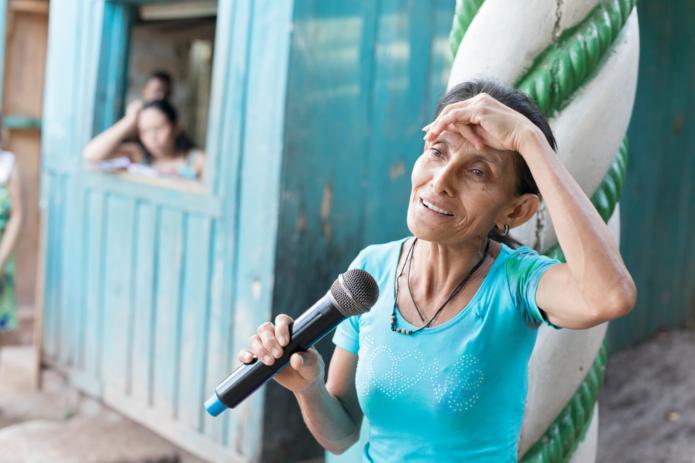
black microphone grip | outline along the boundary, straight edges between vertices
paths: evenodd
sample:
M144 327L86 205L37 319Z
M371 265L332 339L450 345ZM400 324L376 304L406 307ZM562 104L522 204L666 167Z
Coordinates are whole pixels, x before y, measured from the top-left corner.
M241 365L228 376L215 390L218 400L230 409L235 407L264 384L269 379L289 364L289 359L294 353L306 350L326 335L339 323L346 318L334 307L330 291L290 325L290 341L283 349L283 355L275 361L270 367L255 359L250 363Z

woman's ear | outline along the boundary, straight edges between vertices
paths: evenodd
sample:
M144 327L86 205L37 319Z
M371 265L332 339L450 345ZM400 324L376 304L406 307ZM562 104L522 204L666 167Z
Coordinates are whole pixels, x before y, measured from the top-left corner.
M538 195L531 193L526 193L514 198L513 203L507 211L503 219L504 221L501 225L500 229L504 228L505 223L510 228L514 228L528 221L537 211L540 205L540 199Z

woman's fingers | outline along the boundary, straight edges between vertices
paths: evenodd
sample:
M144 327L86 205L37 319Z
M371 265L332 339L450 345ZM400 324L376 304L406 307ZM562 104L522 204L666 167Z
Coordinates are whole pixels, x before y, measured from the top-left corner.
M313 348L311 348L306 351L293 354L290 358L290 366L295 370L303 377L308 379L312 379L317 375L319 353Z
M257 333L261 340L266 351L270 352L274 358L280 358L283 353L283 348L279 343L275 335L275 328L273 324L269 322L265 322L258 329Z
M252 362L253 361L255 357L254 357L253 353L247 350L240 350L237 356L238 360L242 363L248 364Z
M275 359L271 353L265 348L260 336L258 334L251 336L250 341L251 351L260 361L266 365L272 365L275 361Z
M479 115L469 107L465 108L458 108L450 110L445 114L441 115L434 121L424 137L424 140L429 141L434 141L451 124L475 124L479 123Z
M481 138L475 130L475 126L468 124L458 123L449 125L447 130L456 131L473 146L478 150L482 150L485 146L485 140Z
M283 314L279 314L275 319L275 335L279 343L282 347L286 346L290 340L290 329L293 319L287 315Z

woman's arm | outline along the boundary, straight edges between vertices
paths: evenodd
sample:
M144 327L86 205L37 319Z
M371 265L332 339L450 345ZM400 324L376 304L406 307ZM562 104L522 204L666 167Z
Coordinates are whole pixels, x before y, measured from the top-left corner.
M624 264L615 241L606 225L584 192L550 148L540 132L529 132L520 152L526 161L543 197L567 263L550 268L541 278L536 295L537 305L545 310L551 323L569 328L587 328L627 314L636 303L636 287Z
M545 272L539 283L536 296L537 305L543 309L552 323L568 328L587 328L624 315L632 309L636 300L636 288L607 226L577 183L557 157L540 130L525 117L486 94L482 94L468 100L448 106L428 129L425 139L432 140L451 124L478 149L489 147L499 150L517 151L524 158L543 197L567 263L557 265Z
M23 201L23 184L16 161L15 162L8 183L8 190L11 206L10 216L0 242L0 272L3 271L5 265L8 259L15 247L24 218Z
M142 105L136 106L135 102L130 104L126 115L112 126L98 135L87 144L84 149L83 154L84 159L90 161L99 161L119 156L127 156L134 162L140 162L137 158L137 150L133 148L131 143L122 143L126 138L133 135L137 129L137 122L140 110Z
M342 453L355 443L359 438L362 415L357 399L355 384L355 374L357 362L357 356L336 346L330 365L328 379L325 385L322 381L316 382L299 393L295 393L298 402L305 422L311 433L322 446L334 454Z
M324 362L318 352L312 348L305 352L293 354L290 358L290 366L282 370L273 377L275 381L295 394L306 425L319 443L330 452L338 454L343 452L358 440L362 415L357 399L355 387L355 372L357 359L355 355L340 348L336 348L330 365L327 383L324 384ZM250 363L255 358L267 365L271 365L283 355L283 350L290 340L290 327L293 321L289 316L282 314L276 317L275 324L268 322L258 327L257 333L250 338L250 349L239 352L238 359L244 363Z

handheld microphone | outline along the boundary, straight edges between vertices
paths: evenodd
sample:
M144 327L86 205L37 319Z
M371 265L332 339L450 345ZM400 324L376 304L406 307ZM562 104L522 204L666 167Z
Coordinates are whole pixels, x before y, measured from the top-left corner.
M347 317L367 312L377 300L379 292L377 284L372 276L366 271L353 269L339 276L325 295L292 323L290 330L290 340L282 355L270 367L255 359L251 363L241 365L216 388L214 394L206 401L204 406L210 415L217 416L227 408L234 408L289 363L290 356L299 351L305 351L331 331L339 323Z

